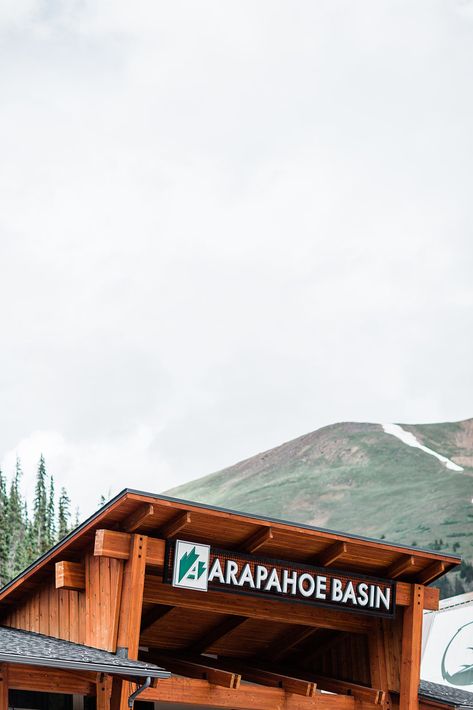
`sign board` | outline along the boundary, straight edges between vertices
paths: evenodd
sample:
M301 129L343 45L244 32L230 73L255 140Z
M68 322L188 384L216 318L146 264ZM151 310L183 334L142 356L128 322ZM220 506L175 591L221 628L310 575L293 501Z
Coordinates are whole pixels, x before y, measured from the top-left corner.
M439 611L424 613L424 631L421 673L421 678L428 681L453 686L466 691L473 692L473 593L467 593L453 598L441 601Z
M274 598L389 617L393 617L395 612L395 583L386 580L281 560L262 558L238 552L217 549L209 545L180 540L167 542L164 581L178 588L203 591L219 591L270 598Z

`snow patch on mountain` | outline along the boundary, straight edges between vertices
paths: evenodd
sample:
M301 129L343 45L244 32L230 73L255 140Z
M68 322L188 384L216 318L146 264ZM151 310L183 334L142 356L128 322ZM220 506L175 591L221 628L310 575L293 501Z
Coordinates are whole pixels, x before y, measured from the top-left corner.
M411 432L406 431L400 426L397 424L390 423L382 425L385 433L395 436L408 446L421 449L422 451L435 457L445 465L448 469L456 471L463 471L463 468L441 454L421 444Z

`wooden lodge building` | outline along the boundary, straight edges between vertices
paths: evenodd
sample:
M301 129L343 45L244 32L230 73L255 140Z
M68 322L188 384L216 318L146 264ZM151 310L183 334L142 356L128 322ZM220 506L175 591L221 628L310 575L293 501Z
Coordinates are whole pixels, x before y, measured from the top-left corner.
M438 590L428 585L461 562L459 557L220 509L126 489L0 591L0 709L102 710L151 709L225 708L242 710L412 710L467 706L419 689L423 609L438 609Z

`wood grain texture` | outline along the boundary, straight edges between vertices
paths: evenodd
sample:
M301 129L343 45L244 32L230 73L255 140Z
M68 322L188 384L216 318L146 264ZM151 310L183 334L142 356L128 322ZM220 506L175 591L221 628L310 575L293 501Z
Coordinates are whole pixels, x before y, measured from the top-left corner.
M400 669L400 710L418 710L418 691L420 679L421 646L422 640L423 604L424 589L423 585L414 585L411 605L404 610L402 637L402 651Z
M8 701L8 691L9 687L8 672L8 668L7 664L3 663L0 666L0 710L8 710L9 706Z
M62 671L49 668L45 668L18 664L11 664L8 671L9 679L9 687L12 689L38 691L39 692L66 693L84 695L95 695L95 681L94 674L80 673L69 671Z
M289 618L292 623L351 631L358 633L367 633L372 628L372 618L352 613L284 601L263 599L252 597L241 597L237 595L217 591L204 593L199 591L187 590L183 591L162 583L155 577L147 575L144 590L144 601L164 605L206 610L224 614L230 611L235 615L268 620L287 622Z
M136 531L154 516L154 506L150 503L143 503L129 516L124 521L121 526L124 531L131 533Z
M66 561L58 561L55 566L55 585L57 589L69 589L79 591L83 591L85 588L85 571L83 563L78 563Z
M145 690L141 697L142 700L189 704L198 707L208 707L229 708L236 710L354 710L355 706L354 698L349 696L327 695L317 694L314 698L300 696L288 693L282 689L257 686L252 684L242 685L237 689L230 689L214 686L207 681L173 677L159 682L156 688Z
M127 649L129 658L138 659L138 653L145 575L147 548L148 540L146 536L136 534L132 536L129 558L125 564L123 575L123 589L119 614L118 639L117 648Z

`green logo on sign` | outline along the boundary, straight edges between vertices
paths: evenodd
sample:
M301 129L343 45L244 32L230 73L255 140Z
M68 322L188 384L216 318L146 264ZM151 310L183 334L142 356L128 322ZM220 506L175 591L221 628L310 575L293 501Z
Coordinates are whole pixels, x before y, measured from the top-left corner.
M190 551L183 554L179 563L179 567L178 582L181 583L184 579L199 580L206 569L206 565L204 561L199 561L199 556L196 551L195 545Z

